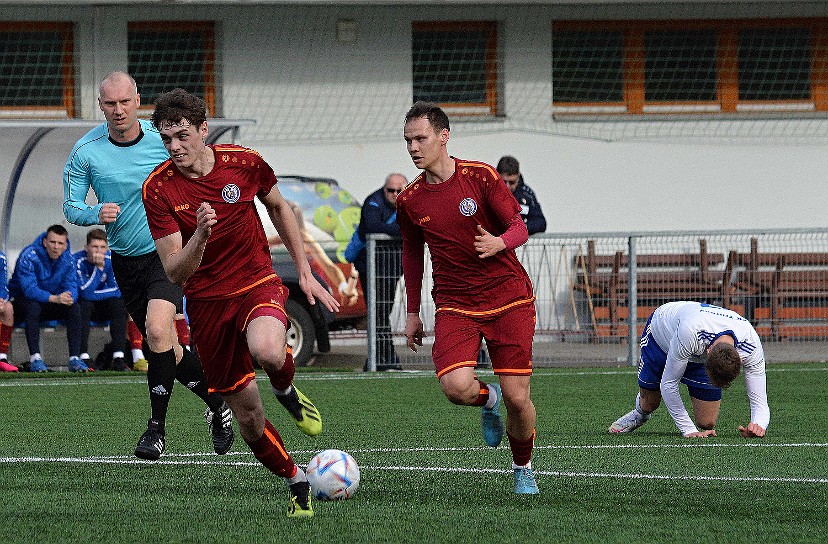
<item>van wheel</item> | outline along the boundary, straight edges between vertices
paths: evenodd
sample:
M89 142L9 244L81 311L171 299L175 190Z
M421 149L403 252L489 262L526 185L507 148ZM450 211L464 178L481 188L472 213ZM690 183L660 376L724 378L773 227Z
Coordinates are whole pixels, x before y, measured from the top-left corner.
M291 347L294 361L297 366L305 366L310 360L313 354L316 337L315 327L312 318L305 308L299 303L292 299L288 299L285 304L285 309L287 314L289 326L286 335L286 342Z

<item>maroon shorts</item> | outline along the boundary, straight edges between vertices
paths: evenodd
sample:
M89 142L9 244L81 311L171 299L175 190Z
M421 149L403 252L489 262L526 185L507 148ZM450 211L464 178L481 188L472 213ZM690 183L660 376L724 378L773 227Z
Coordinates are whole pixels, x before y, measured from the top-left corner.
M504 311L485 316L464 314L451 311L438 311L435 318L435 340L432 351L432 355L438 377L461 367L475 367L482 338L485 338L494 373L500 375L532 375L532 346L536 317L534 304L529 302L514 306Z
M287 330L287 320L284 304L289 291L277 279L257 286L240 296L223 299L187 299L187 308L194 342L199 355L210 392L231 393L241 390L255 377L255 370L250 352L247 346L246 333L247 326L254 318L262 316L272 316L280 320Z

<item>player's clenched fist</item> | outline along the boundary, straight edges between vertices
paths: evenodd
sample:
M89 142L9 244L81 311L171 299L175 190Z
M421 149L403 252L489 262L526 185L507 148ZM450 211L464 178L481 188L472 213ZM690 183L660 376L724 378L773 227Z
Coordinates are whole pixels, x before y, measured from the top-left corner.
M214 226L217 222L217 216L215 211L208 202L203 202L197 210L197 230L200 231L205 239L210 236L212 226Z

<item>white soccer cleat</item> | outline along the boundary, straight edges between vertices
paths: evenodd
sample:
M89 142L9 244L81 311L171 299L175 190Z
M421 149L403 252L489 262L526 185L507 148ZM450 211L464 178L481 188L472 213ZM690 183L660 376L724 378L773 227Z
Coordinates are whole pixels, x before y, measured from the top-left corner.
M608 432L612 434L628 433L633 431L641 426L648 421L652 414L645 415L635 409L618 419L609 427Z

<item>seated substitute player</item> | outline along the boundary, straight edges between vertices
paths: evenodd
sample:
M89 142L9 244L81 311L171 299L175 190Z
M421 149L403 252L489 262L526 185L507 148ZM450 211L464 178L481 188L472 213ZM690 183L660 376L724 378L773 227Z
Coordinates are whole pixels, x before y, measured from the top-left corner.
M528 240L527 229L519 214L520 207L495 169L484 163L456 159L448 155L449 121L443 110L433 103L416 102L405 116L404 134L407 149L416 167L424 171L397 196L397 217L403 240L402 262L407 294L407 315L405 331L409 348L416 351L416 345L422 345L423 325L419 315L421 290L424 270L424 243L428 244L433 266L433 295L436 307L434 344L432 354L441 388L451 402L461 405L481 406L484 440L490 446L497 447L503 438L503 426L499 410L501 395L507 410L505 428L512 454L515 494L535 494L539 492L530 463L535 435L536 411L530 397L530 377L532 373L532 344L536 319L532 283L513 250ZM474 373L482 337L486 340L494 371L501 385L483 383Z
M663 398L669 412L684 438L702 438L716 435L715 427L718 419L723 388L728 388L743 366L751 415L749 425L737 427L744 438L764 437L770 420L770 411L767 399L764 353L758 335L748 320L732 310L696 302L678 301L665 304L656 309L648 320L641 338L641 352L638 377L639 390L634 409L614 422L608 429L611 434L632 432L649 420ZM695 424L689 415L680 396L679 383L687 384L693 408Z
M125 360L127 311L113 272L106 233L103 229L95 228L87 232L85 248L74 254L76 272L78 276L79 292L79 303L81 307L81 358L89 366L88 343L92 321L109 321L112 350L112 360L104 362L104 367L96 370L112 370L121 371L128 370Z
M14 326L14 315L13 304L10 300L8 288L7 263L7 259L5 253L0 250L0 372L16 372L20 369L8 362L8 355L11 337Z
M40 355L40 327L43 322L54 319L65 320L69 354L68 369L72 372L86 372L90 369L80 358L81 332L81 311L78 302L78 282L66 229L62 225L54 224L36 238L34 242L22 250L18 257L8 288L13 301L13 314L16 322L26 321L25 333L30 355L30 371L35 372L47 372L48 368Z
M233 145L205 145L208 132L205 101L179 88L158 97L152 119L172 159L160 164L147 179L142 192L151 232L167 275L175 283L183 285L194 344L200 355L210 390L221 394L237 419L241 435L259 461L275 474L284 477L290 487L289 517L313 516L308 483L304 471L294 463L275 427L266 418L255 377L254 358L266 373L273 391L304 433L314 437L323 430L319 410L292 384L295 371L292 355L286 344L287 317L283 308L288 292L274 272L265 233L254 203L256 197L264 204L299 273L301 288L312 305L318 300L333 312L339 309L338 301L314 278L304 252L303 243L293 210L279 191L273 170L256 151Z

